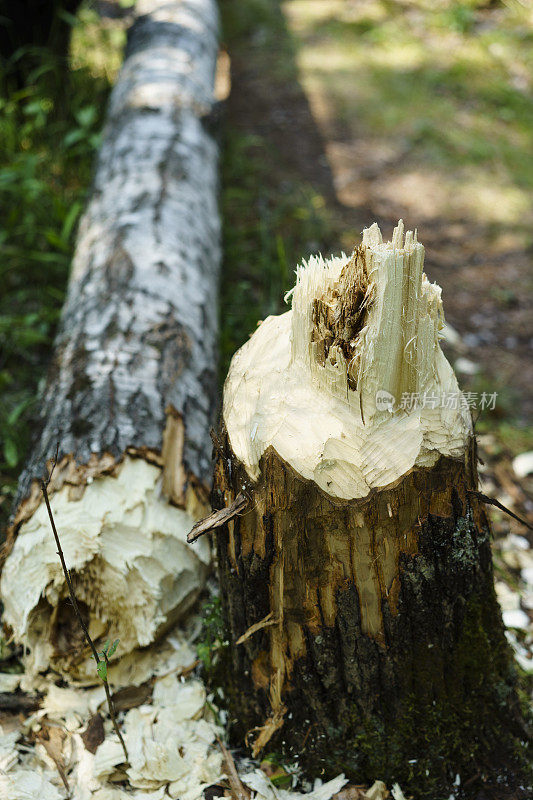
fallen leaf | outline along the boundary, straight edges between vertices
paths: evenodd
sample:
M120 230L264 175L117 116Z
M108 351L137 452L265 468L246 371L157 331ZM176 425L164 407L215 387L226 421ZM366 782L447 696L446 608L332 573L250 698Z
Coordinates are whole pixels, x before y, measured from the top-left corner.
M97 712L89 721L86 730L80 735L85 747L90 753L95 754L100 744L102 744L105 738L105 734L102 716Z
M368 800L384 800L389 797L389 793L384 782L379 780L376 780L370 789L368 789L364 796Z
M41 728L36 734L37 741L41 743L49 756L55 764L61 779L69 796L70 796L70 790L66 774L65 765L63 758L63 746L66 736L65 731L58 726L52 725L48 725L43 721Z
M332 800L367 800L367 796L365 793L365 787L362 785L348 785L339 792L333 796Z
M152 695L152 682L148 681L138 686L129 686L116 691L113 695L113 700L116 711L126 711L149 702Z

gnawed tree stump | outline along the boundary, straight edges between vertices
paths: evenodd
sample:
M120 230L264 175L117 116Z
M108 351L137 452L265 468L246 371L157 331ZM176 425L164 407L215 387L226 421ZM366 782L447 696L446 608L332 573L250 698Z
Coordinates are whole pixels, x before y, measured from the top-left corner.
M476 454L470 414L438 342L443 319L440 289L423 275L424 247L399 223L391 243L384 244L376 224L363 232L363 241L350 258L312 259L298 269L291 312L266 319L233 359L224 390L223 427L215 475L215 508L227 507L242 493L249 503L216 531L223 613L230 642L221 669L235 743L247 740L256 754L281 750L313 775L345 773L358 780L397 780L420 799L443 800L458 773L463 783L494 769L511 781L519 768L524 730L518 706L513 668L493 587L489 523L476 497Z
M131 30L124 65L113 90L90 202L81 222L69 290L42 404L43 427L20 481L16 510L7 541L1 586L5 625L25 647L25 663L28 676L49 666L72 677L98 679L69 602L67 590L36 477L44 476L59 442L59 460L50 485L51 503L78 599L96 643L120 637L119 655L149 644L195 601L205 579L210 550L204 545L195 553L186 543L186 533L206 506L212 470L210 433L217 388L217 288L220 256L217 193L218 148L210 125L217 49L218 12L214 0L140 0L136 7L137 18Z

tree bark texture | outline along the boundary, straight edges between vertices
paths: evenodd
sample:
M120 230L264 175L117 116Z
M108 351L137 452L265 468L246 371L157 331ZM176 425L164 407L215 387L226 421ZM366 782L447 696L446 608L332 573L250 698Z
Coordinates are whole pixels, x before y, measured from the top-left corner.
M42 428L20 479L17 506L29 495L35 477L42 474L59 441L59 461L66 455L85 466L106 453L116 460L129 450L161 452L169 407L186 421L183 437L183 459L186 471L202 481L210 482L211 464L209 431L213 418L216 393L217 338L217 292L220 255L217 192L218 147L210 129L218 29L216 4L210 0L164 3L159 0L146 0L138 4L138 16L130 31L124 65L113 90L89 204L81 220L69 288L41 406Z
M451 790L457 773L462 781L497 774L515 789L524 764L521 741L527 739L517 699L515 674L494 590L489 524L483 508L469 491L477 486L472 464L443 459L431 470L413 472L395 486L361 501L339 503L300 477L271 450L262 458L260 483L253 486L233 454L226 435L216 466L215 507L224 507L244 488L250 504L241 515L217 530L217 555L227 643L217 678L225 686L234 744L248 742L256 753L281 751L313 775L330 777L343 771L356 781L372 781L376 776L415 792L417 797L438 800Z
M41 406L42 425L20 480L15 511L4 551L3 590L7 624L23 639L27 632L28 608L9 611L8 574L10 595L24 578L24 525L31 524L42 502L37 479L46 473L59 443L58 461L49 489L54 507L54 494L68 491L68 502L79 502L92 482L107 476L116 478L124 459L142 459L156 471L130 470L131 492L138 490L146 514L154 506L164 515L160 494L194 520L207 496L211 472L211 445L209 433L215 409L217 385L217 295L220 257L218 199L218 145L213 134L214 84L217 53L218 18L215 0L140 0L129 36L124 64L112 93L90 199L80 225L67 296ZM79 514L98 510L108 520L114 503L100 494ZM155 628L167 623L173 609L162 601ZM143 635L131 634L131 643L148 644L154 632ZM85 586L90 617L96 584ZM155 538L164 522L146 522ZM78 553L80 572L86 556ZM133 588L123 587L124 601ZM197 570L196 579L205 572L205 564ZM105 607L106 589L98 602ZM187 524L165 521L182 529Z
M477 460L470 414L438 341L443 319L440 289L422 274L424 248L400 222L390 242L384 242L377 225L363 231L363 242L350 257L311 259L298 268L291 312L266 319L233 359L224 389L223 426L215 473L214 506L236 510L216 531L222 607L228 645L221 655L219 680L224 684L235 742L250 742L254 754L283 751L313 776L345 773L357 781L397 781L418 799L441 800L455 790L457 775L472 788L463 797L491 797L475 793L486 779L518 791L523 772L526 732L519 708L513 664L494 590L488 520L477 496Z

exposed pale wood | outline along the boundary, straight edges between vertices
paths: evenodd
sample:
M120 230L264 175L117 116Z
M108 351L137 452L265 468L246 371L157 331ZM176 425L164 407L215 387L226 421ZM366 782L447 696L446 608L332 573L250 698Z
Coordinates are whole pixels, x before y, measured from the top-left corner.
M90 199L80 225L68 292L41 406L41 428L19 484L18 497L6 548L0 589L6 625L25 646L28 675L51 664L58 670L87 680L91 664L70 623L64 584L36 484L59 441L59 462L48 491L68 563L94 639L110 634L121 639L119 655L149 644L194 601L205 579L210 554L205 543L193 553L186 544L186 533L206 508L211 469L210 429L215 409L217 362L217 287L220 257L218 201L218 148L212 125L218 22L216 0L139 0L123 66L112 93Z
M351 256L326 261L317 257L298 268L291 312L266 319L233 359L225 386L223 423L215 470L214 507L224 510L241 492L250 500L245 514L234 517L215 531L227 647L217 675L224 687L236 746L248 741L253 753L281 750L311 773L326 777L341 771L354 780L371 781L378 775L427 800L450 795L456 773L465 781L489 765L517 791L524 772L520 754L524 734L511 659L493 586L489 523L477 494L477 457L470 416L438 341L443 319L440 290L423 275L423 246L400 224L387 244L374 224ZM380 390L400 399L403 393L436 394L436 407L379 406L375 397ZM456 407L441 407L442 394L456 394Z
M187 475L184 467L183 456L185 433L185 428L182 416L171 407L167 407L167 421L163 435L162 456L163 464L162 491L165 497L180 507L184 507L186 502Z
M236 645L242 644L248 640L252 636L259 631L269 626L278 624L278 620L274 619L272 610L264 619L253 625L241 636L236 640Z
M253 481L259 477L259 461L270 446L304 478L312 480L329 495L343 499L363 498L375 489L392 484L413 468L433 466L440 456L462 458L472 430L469 411L461 402L457 381L437 342L444 321L439 287L429 282L422 272L424 249L411 232L404 233L400 222L391 243L383 243L377 225L364 232L362 245L351 256L326 260L315 256L298 268L296 285L292 293L292 310L280 316L267 318L233 359L224 390L224 420L234 453ZM408 412L399 408L404 393L439 397L439 407L421 406ZM396 413L376 406L377 393L389 393L396 401ZM456 395L457 407L447 408L440 405L442 395Z

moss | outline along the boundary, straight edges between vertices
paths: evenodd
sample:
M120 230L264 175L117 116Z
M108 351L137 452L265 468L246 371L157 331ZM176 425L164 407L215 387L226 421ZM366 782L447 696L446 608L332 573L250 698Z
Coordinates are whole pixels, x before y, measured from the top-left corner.
M527 783L533 776L528 770L528 749L520 734L520 727L513 726L510 711L515 703L516 678L507 644L500 634L497 607L479 594L470 598L465 609L462 631L448 661L448 670L443 684L440 673L441 661L433 656L425 641L417 643L400 679L404 686L418 687L413 691L407 691L394 713L370 716L362 721L358 707L354 706L343 727L330 726L325 737L318 735L309 743L304 757L316 769L317 758L321 761L324 773L328 778L343 771L355 781L371 782L378 776L389 784L398 781L405 793L413 792L418 800L440 800L459 790L453 782L458 774L463 784L470 779L475 789L475 775L482 780L496 769L502 784L516 788L518 775ZM471 797L467 791L460 796Z

